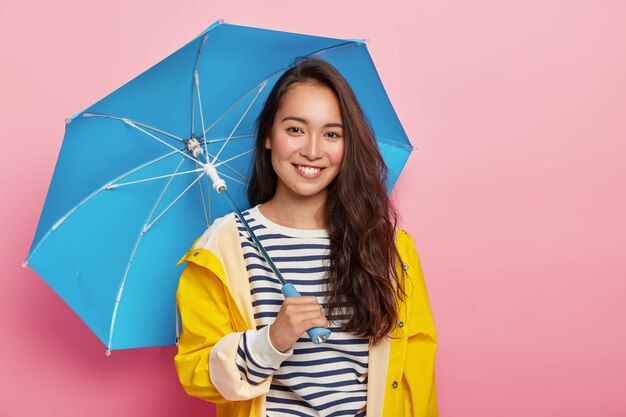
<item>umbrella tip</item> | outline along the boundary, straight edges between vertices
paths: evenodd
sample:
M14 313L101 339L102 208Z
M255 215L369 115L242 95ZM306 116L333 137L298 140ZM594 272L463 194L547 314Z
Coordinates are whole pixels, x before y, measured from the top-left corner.
M72 118L69 118L65 119L65 124L68 125L72 122Z
M29 261L25 260L21 263L21 267L24 268L26 268L28 266L28 262Z
M221 24L225 24L223 23L225 22L223 18L219 18L221 19L218 19L218 22L221 26Z
M105 356L109 357L111 355L111 351L110 349L106 349L105 354Z

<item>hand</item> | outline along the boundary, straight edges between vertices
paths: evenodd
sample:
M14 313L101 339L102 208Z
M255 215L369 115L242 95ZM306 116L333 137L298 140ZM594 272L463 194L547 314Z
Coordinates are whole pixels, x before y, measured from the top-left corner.
M291 297L286 297L282 304L275 321L270 325L269 334L272 345L278 350L282 352L288 351L303 333L314 327L328 327L329 323L324 315L322 307L314 296L293 296Z

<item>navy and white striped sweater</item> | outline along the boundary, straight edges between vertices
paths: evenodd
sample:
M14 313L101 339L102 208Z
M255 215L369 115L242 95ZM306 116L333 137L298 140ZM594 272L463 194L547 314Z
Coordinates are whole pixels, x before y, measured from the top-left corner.
M237 224L249 278L256 329L245 332L238 349L237 364L243 378L252 384L257 384L273 374L271 387L266 397L266 417L289 416L365 416L368 362L368 340L341 331L342 317L329 317L331 336L326 342L320 345L313 344L305 333L288 352L281 353L272 346L269 339L269 325L275 320L283 299L280 283L252 242L238 218ZM316 296L326 313L326 273L328 266L329 238L326 230L304 230L288 228L271 222L260 213L258 206L243 213L259 240L287 281L293 284L301 295Z

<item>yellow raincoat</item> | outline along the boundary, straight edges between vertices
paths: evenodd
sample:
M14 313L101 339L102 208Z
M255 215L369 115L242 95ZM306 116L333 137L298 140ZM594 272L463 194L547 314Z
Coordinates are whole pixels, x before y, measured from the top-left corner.
M179 282L177 298L182 320L182 328L175 363L181 383L187 394L215 403L218 417L265 417L265 395L270 389L271 377L255 387L241 378L235 362L239 341L244 331L256 328L254 318L247 273L234 216L232 214L217 220L194 244L178 263L188 261ZM369 348L367 411L368 417L437 417L437 408L434 366L437 342L430 306L419 260L411 236L398 229L397 244L403 264L398 266L408 272L406 301L400 305L399 321L391 337Z

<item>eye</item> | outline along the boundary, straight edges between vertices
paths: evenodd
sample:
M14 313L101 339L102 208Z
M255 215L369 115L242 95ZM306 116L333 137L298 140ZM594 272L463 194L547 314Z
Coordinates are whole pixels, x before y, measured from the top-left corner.
M303 131L298 127L290 127L286 130L290 133L300 133Z
M337 132L331 131L333 132L328 132L327 135L331 138L336 139L341 137L341 135Z

